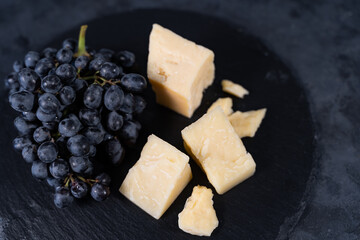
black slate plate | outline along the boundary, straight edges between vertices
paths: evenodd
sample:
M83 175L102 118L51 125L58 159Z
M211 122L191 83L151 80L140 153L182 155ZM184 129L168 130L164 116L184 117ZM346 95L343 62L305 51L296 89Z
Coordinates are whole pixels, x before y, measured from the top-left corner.
M314 159L314 132L308 104L303 90L286 65L257 39L249 35L244 29L215 18L188 12L160 10L141 10L101 18L88 23L87 44L95 48L105 47L117 50L127 49L136 53L139 71L145 74L146 66L148 39L152 23L158 23L191 40L210 48L215 52L216 76L214 84L206 90L201 107L195 113L192 119L188 119L156 104L151 89L146 92L148 107L140 120L144 126L136 149L129 151L122 167L112 169L113 184L111 197L104 202L98 203L92 200L79 201L69 209L57 209L52 202L52 190L44 183L38 183L32 178L29 168L11 148L11 140L15 135L12 124L15 114L7 105L6 101L1 102L1 148L0 221L5 236L10 239L188 239L197 238L183 232L178 228L177 215L183 208L186 199L191 193L193 186L200 184L212 188L198 166L191 160L193 179L160 220L155 220L130 202L117 191L128 170L137 160L148 135L153 133L184 151L180 131L205 113L210 104L218 98L229 96L221 91L220 80L226 78L238 82L250 91L250 95L246 96L244 100L234 98L234 109L244 111L266 107L268 111L265 119L255 137L243 139L245 145L257 163L257 170L255 175L222 196L215 193L214 204L219 221L219 227L213 232L212 239L275 239L283 222L292 223L289 219L298 211L307 183ZM49 46L59 47L62 40L67 37L78 37L78 27L58 37ZM2 90L2 99L6 98L6 94Z

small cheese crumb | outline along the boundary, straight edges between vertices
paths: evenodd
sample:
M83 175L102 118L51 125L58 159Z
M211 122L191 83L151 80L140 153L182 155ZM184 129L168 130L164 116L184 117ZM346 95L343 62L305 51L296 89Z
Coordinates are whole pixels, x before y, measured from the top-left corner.
M266 112L266 108L265 108L257 110L244 112L237 111L228 117L232 126L237 134L240 138L245 137L254 137L254 136L262 121L265 116Z
M185 206L182 212L178 216L178 220L179 228L186 232L194 235L203 236L210 236L213 231L219 224L215 211L213 207L213 203L212 199L213 195L211 190L203 186L194 186L192 194L186 201Z
M228 97L226 98L220 98L218 99L211 105L207 111L208 112L212 111L212 110L218 106L220 106L223 110L224 112L227 116L233 113L232 107L233 103L232 99Z
M222 89L223 91L233 95L237 97L242 98L245 96L243 95L247 95L249 94L248 90L247 90L240 85L232 82L232 81L224 79L221 83L222 85Z

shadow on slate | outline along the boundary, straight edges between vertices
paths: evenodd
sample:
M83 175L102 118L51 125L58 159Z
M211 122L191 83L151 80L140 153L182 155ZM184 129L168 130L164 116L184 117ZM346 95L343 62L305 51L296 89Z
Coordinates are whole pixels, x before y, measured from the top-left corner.
M58 209L53 205L52 190L44 183L39 183L31 177L30 168L12 149L10 137L15 138L14 128L12 124L15 114L7 105L7 101L1 101L1 110L4 114L1 120L2 165L0 172L3 179L2 185L0 214L10 222L3 231L8 238L18 238L23 235L32 238L77 239L186 239L198 238L182 232L178 227L177 216L182 209L194 186L199 184L211 187L214 193L214 204L219 220L219 227L213 232L212 239L275 239L284 221L298 211L314 161L314 130L307 100L300 85L285 65L257 39L249 35L243 28L237 27L216 18L189 12L161 10L139 10L106 17L88 22L87 45L97 49L105 47L116 50L131 50L137 55L137 70L145 75L148 49L148 38L153 23L158 23L185 37L209 48L215 52L216 77L213 85L206 90L201 106L189 120L155 103L155 97L150 88L145 93L148 105L140 120L143 126L137 146L127 152L126 158L121 167L109 169L113 180L111 197L101 204L91 200L79 201L68 209ZM234 110L246 111L267 107L267 114L255 137L242 139L257 164L257 169L255 175L223 195L217 195L197 165L191 160L193 179L160 220L155 220L122 196L118 189L128 170L137 160L149 134L155 134L184 152L180 131L203 115L216 98L229 96L222 92L220 82L224 77L240 83L251 93L243 99L234 99ZM70 37L77 38L79 27L59 37L47 46L59 47L63 39ZM2 99L7 98L3 91Z

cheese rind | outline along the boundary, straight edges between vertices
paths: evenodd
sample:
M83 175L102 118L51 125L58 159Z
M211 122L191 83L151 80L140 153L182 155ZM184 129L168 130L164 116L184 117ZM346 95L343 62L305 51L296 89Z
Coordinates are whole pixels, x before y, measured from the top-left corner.
M155 23L150 35L147 73L149 80L156 95L156 102L165 106L187 117L191 117L200 104L202 99L204 89L213 83L215 69L214 62L214 53L210 50L194 43Z
M227 117L219 106L203 116L198 120L181 131L184 142L185 148L189 153L201 167L206 174L209 181L220 195L229 190L241 182L245 180L254 174L256 165L251 155L246 150L242 142L231 125Z
M240 138L245 137L254 137L256 132L265 116L266 112L266 108L265 108L257 110L244 112L237 111L231 115L229 116L229 120L237 134Z
M162 215L169 207L185 187L192 178L191 168L188 162L189 161L189 157L171 145L154 135L150 135L141 153L140 159L136 163L129 171L120 188L120 192L131 201L153 217L159 219Z
M233 103L232 99L227 97L228 98L219 98L211 105L207 111L208 112L212 111L215 107L220 106L223 110L226 115L229 115L233 113L233 108L232 110Z
M178 215L178 222L179 228L186 232L194 235L203 236L210 236L213 231L219 224L213 204L213 200L212 199L213 195L211 190L203 186L195 186L193 189L192 194L186 201L183 211Z
M245 89L245 88L238 84L232 82L232 81L224 79L221 83L223 91L233 95L240 98L243 98L244 96L249 94L248 90Z

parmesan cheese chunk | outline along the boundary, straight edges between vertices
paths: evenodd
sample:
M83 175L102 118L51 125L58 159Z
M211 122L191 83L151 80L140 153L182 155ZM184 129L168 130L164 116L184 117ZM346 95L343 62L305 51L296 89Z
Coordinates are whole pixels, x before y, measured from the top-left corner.
M213 83L215 70L214 61L214 53L210 50L194 43L155 23L150 35L147 73L149 80L156 95L156 102L173 110L178 113L190 118L201 103L204 90Z
M185 148L192 157L203 170L206 174L209 181L220 195L224 193L254 174L256 165L251 155L246 150L241 140L236 133L220 106L219 106L203 116L198 120L182 130L181 134L184 141Z
M185 232L189 233L193 235L204 236L210 236L213 231L219 224L213 204L213 200L212 199L213 195L211 190L203 186L194 186L192 194L186 201L185 206L182 212L178 216L178 222L179 228Z
M189 157L168 143L159 138L154 135L150 135L141 153L140 159L136 163L129 171L120 188L120 192L127 198L146 212L158 220L169 207L185 187L191 179L192 175L189 163Z

